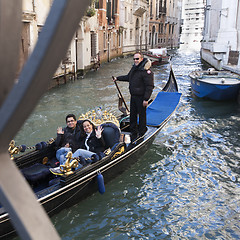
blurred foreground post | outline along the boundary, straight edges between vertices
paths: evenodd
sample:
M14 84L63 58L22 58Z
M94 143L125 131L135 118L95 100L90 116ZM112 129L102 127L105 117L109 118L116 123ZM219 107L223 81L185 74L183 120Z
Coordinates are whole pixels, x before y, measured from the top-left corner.
M37 104L43 93L47 90L48 82L52 77L60 62L64 57L68 47L82 17L84 16L85 10L90 3L90 0L55 0L53 4L34 50L24 67L20 75L17 83L15 83L15 76L18 64L18 55L20 43L21 29L22 1L6 0L0 0L0 58L1 74L0 82L1 86L0 91L0 114L1 118L0 125L0 201L9 214L16 230L22 239L60 239L56 231L46 213L42 207L36 200L35 195L13 162L11 161L7 151L9 143L14 137Z

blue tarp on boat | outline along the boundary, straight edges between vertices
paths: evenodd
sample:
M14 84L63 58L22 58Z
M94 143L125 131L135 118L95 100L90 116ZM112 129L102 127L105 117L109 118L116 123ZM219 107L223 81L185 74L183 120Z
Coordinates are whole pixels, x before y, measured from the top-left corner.
M169 117L176 108L180 100L181 94L182 93L174 92L159 92L157 96L152 103L148 106L147 111L147 125L152 126L159 126L163 121Z

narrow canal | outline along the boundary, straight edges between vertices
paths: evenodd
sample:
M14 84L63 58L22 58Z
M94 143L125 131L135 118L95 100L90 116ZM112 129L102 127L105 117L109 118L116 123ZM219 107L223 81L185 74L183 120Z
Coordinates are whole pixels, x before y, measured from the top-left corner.
M135 165L106 185L106 193L102 195L96 193L85 200L53 217L52 220L62 239L66 240L79 239L203 239L240 239L239 219L240 211L239 205L240 193L240 107L234 102L220 103L195 99L191 94L190 80L188 74L193 70L202 68L199 53L175 51L172 61L173 67L179 86L179 90L182 94L181 102L175 114L170 121L158 135L150 149ZM127 73L132 63L132 57L128 58L120 59L102 65L99 71L89 73L82 79L54 88L45 94L32 114L16 137L17 144L33 145L36 143L56 136L57 126L65 126L65 116L69 113L80 114L99 106L117 114L117 92L111 79L112 75L116 76ZM158 88L162 88L168 76L170 66L166 65L153 68L155 75L155 95ZM127 83L118 83L127 101L129 101Z

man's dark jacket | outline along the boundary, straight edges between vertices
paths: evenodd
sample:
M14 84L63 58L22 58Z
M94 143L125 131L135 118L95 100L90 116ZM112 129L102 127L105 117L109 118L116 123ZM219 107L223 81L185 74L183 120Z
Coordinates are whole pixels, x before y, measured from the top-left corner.
M71 148L72 148L72 152L74 152L80 147L81 137L81 131L80 127L81 121L77 121L77 125L76 125L75 129L72 129L68 127L63 128L64 134L57 134L57 138L56 139L55 144L57 148L58 149L65 146L68 142Z
M151 61L145 58L138 64L140 65L133 65L131 69L127 75L117 77L117 80L122 81L128 81L129 83L129 90L131 95L136 96L143 96L145 101L148 101L151 96L154 86L154 82L153 73L150 69L151 65Z

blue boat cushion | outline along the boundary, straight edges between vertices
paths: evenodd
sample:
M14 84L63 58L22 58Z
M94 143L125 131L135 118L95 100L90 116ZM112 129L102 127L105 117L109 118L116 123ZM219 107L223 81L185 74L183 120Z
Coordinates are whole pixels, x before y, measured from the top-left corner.
M152 103L148 106L146 111L147 115L147 125L150 126L158 126L162 124L172 113L176 108L180 100L181 94L182 93L174 92L159 92L157 96Z
M43 180L47 178L50 174L49 168L46 166L42 164L38 163L35 164L27 168L23 169L22 168L22 173L27 180L32 184L36 184L35 183Z
M106 150L107 148L111 148L117 143L119 143L120 139L120 129L113 123L105 123L101 125L103 128L103 136L106 146Z

